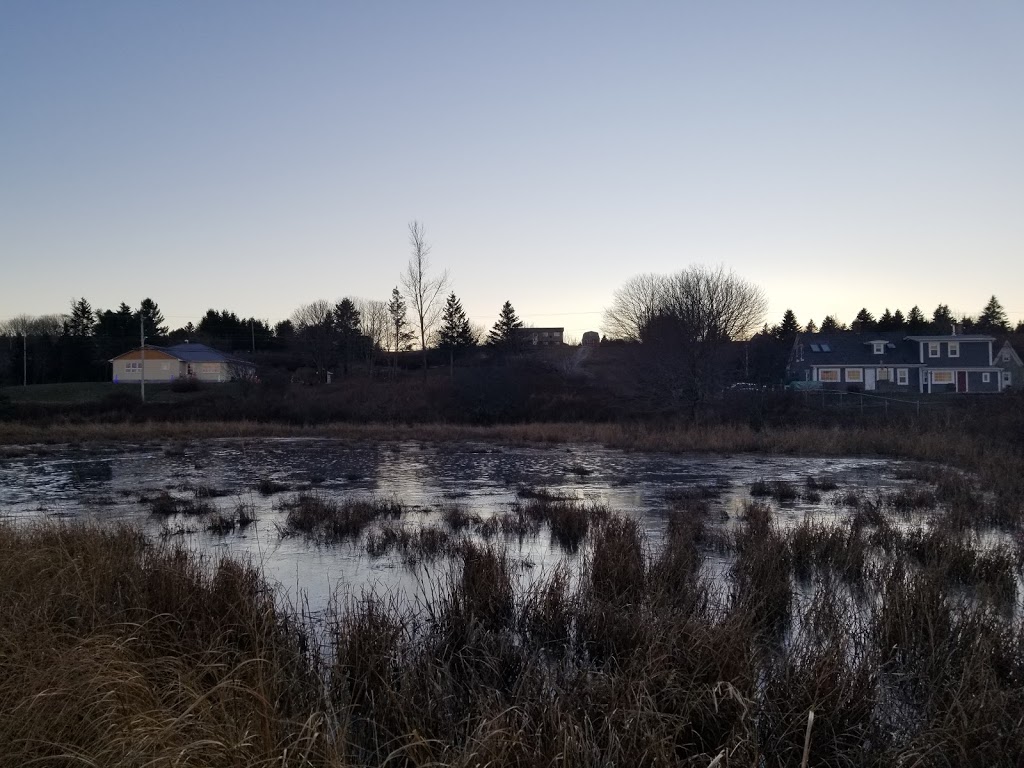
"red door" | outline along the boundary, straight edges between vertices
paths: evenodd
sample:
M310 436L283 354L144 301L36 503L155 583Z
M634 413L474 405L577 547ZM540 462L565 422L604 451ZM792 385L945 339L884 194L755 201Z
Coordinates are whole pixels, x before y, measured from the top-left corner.
M956 375L957 381L957 392L967 392L968 390L967 371L957 371Z

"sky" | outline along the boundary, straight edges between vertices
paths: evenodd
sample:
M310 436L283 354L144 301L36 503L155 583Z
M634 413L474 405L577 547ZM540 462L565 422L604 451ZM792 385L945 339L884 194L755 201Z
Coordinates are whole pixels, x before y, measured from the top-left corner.
M473 323L490 328L507 299L528 325L564 327L569 338L597 329L615 290L634 274L721 265L765 290L772 324L790 307L802 322L919 305L929 316L938 303L975 316L994 293L1014 323L1024 319L1024 9L1020 0L862 2L473 2L138 0L0 0L0 322L15 315L67 312L73 298L84 297L97 309L154 298L173 329L219 308L276 322L305 302L349 296L386 300L409 259L408 223L423 222L435 272L446 270Z

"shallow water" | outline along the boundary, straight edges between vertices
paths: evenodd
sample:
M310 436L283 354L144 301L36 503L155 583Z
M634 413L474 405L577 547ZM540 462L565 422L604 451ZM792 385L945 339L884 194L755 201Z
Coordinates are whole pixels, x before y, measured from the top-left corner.
M782 480L802 485L807 477L836 482L840 492L852 491L862 498L906 485L907 463L880 459L633 453L590 445L504 446L487 443L436 444L417 442L358 443L323 439L221 439L164 444L152 443L26 448L0 459L0 516L20 520L56 517L136 524L153 537L162 536L213 556L224 552L255 560L291 600L301 595L316 609L332 596L358 595L363 589L429 591L431 578L441 572L440 567L412 572L395 557L371 558L362 542L318 547L302 538L280 536L279 528L285 515L280 506L300 488L313 488L334 499L394 496L412 509L402 522L411 527L437 521L437 506L455 501L483 519L508 509L522 487L539 488L603 504L614 512L632 515L639 521L652 547L656 547L668 520L668 494L697 486L716 486L725 526L733 524L755 480ZM165 491L182 498L192 498L197 487L209 487L224 495L208 500L226 513L243 501L255 508L256 524L222 535L206 532L196 519L156 517L140 498ZM525 573L544 573L568 556L542 535L506 543ZM783 526L802 520L807 513L831 519L850 512L830 502L831 493L824 493L820 502L801 500L776 505L776 521ZM288 485L293 491L263 497L254 489L262 478Z

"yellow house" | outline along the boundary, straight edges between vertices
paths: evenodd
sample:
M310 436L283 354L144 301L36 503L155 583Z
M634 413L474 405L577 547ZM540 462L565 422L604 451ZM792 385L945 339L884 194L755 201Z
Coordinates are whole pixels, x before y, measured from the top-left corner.
M185 343L167 347L161 347L149 345L129 351L110 360L113 368L112 379L114 383L138 383L145 377L145 382L166 383L185 378L206 382L226 382L234 380L255 378L255 367L252 363L232 358L206 345L189 343Z

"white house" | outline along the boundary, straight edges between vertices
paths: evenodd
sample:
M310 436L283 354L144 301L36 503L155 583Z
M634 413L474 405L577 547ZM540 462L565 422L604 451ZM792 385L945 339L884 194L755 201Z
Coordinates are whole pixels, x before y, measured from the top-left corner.
M149 345L131 350L110 360L113 368L113 383L139 383L144 376L146 382L165 383L185 378L208 382L225 382L242 379L251 379L255 377L255 367L252 363L232 358L206 345L189 343L185 343L167 347L161 347Z

